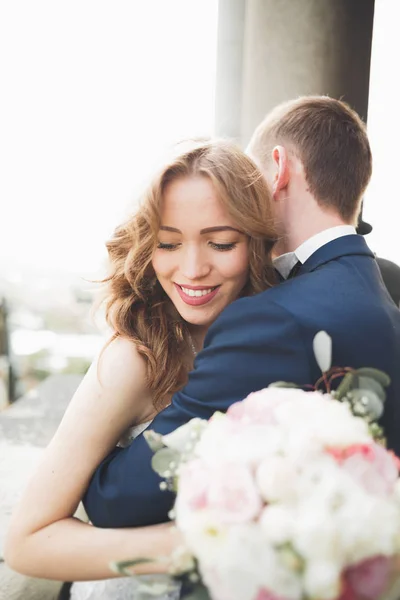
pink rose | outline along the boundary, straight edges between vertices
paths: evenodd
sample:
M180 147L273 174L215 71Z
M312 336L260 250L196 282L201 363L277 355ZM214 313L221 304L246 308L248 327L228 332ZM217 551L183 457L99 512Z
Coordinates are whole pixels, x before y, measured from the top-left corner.
M375 495L385 496L393 492L394 485L398 477L398 473L397 466L392 454L376 443L372 443L368 448L368 451L362 447L354 449L354 452L348 452L342 463L343 468L368 492Z
M359 600L356 595L354 591L351 587L348 582L344 580L342 583L342 591L338 599L339 600Z
M359 444L353 444L349 446L336 448L337 447L329 447L325 450L334 457L337 462L341 464L350 457L355 456L359 456L370 462L374 462L374 451L373 444Z
M204 509L211 510L220 522L226 524L247 522L256 518L260 512L262 506L262 502L250 470L244 465L240 464L226 463L209 465L200 460L196 460L189 463L182 468L179 484L179 491L180 505L187 506L188 510L196 511Z
M264 588L260 589L255 599L256 600L286 600L286 599L280 596L278 596L269 591Z
M207 491L209 483L209 466L204 463L200 460L194 460L181 467L179 482L179 497L183 505L184 505L191 510L198 510L206 507L207 503Z
M244 424L270 425L276 423L274 414L277 407L287 400L287 395L284 390L276 388L267 388L258 392L251 393L247 398L230 406L226 414L230 420L238 421Z
M345 574L345 579L353 592L355 598L360 597L371 600L376 600L385 590L388 584L391 571L391 559L384 556L377 556L366 560L348 569Z

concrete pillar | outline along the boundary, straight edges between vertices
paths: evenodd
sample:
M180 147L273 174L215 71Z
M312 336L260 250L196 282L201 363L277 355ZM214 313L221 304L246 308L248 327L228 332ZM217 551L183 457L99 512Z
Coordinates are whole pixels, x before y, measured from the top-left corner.
M215 132L217 136L225 136L239 140L240 136L242 88L243 72L242 68L243 60L244 24L246 0L219 0L218 9L218 29L215 112Z
M226 75L217 79L216 96L217 100L216 123L217 132L229 134L234 128L224 128L224 115L234 116L240 107L240 121L236 126L237 137L243 146L247 143L255 127L272 107L285 100L307 94L326 94L347 100L365 119L367 115L370 57L374 4L374 0L245 0L241 37L237 27L243 14L243 5L237 6L232 2L230 17L227 13L227 1L220 0L220 31L227 39L229 30L235 31L236 47L234 56L220 54L218 58L218 72ZM230 80L231 93L227 96L227 80L235 73L235 84ZM242 46L242 56L237 56L240 39ZM239 76L241 79L241 93L237 93Z

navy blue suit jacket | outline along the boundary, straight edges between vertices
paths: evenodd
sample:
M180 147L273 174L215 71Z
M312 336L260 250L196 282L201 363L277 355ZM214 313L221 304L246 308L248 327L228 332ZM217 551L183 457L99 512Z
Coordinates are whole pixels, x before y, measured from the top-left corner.
M150 428L165 435L194 417L209 418L216 410L225 411L231 404L244 398L251 392L261 389L278 380L292 381L301 384L314 384L321 375L313 354L312 341L318 331L325 330L333 339L333 365L356 367L368 366L384 370L392 379L382 420L390 447L400 455L400 312L390 298L382 281L374 256L361 236L349 235L330 242L314 253L300 269L296 277L258 295L237 300L224 310L207 334L204 349L198 356L186 387L174 395L171 405L156 417ZM152 454L142 434L126 449L117 448L103 461L94 474L84 499L84 504L92 523L102 527L122 527L152 524L168 520L168 513L173 503L173 495L159 488L160 479L150 467Z

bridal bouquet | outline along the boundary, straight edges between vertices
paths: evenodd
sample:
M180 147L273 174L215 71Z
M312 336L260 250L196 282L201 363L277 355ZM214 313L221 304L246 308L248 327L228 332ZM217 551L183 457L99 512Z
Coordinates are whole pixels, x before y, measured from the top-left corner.
M209 421L194 419L167 436L148 433L148 442L154 451L153 468L166 479L163 486L178 491L172 515L185 540L189 554L182 554L174 569L193 581L192 597L219 600L373 600L380 598L399 599L400 545L400 501L399 460L384 448L382 432L376 423L383 409L384 389L389 382L386 375L373 369L346 370L328 369L323 355L317 357L322 366L325 391L306 391L281 383L251 394L244 400L231 406L226 414L215 413ZM330 393L330 383L339 373L345 376L337 390ZM329 339L319 336L323 348L329 345Z

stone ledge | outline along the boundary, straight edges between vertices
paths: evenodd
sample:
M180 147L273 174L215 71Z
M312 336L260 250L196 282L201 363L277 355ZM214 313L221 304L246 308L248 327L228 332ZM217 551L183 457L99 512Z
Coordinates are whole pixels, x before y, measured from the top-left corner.
M0 413L0 561L3 551L5 535L13 509L36 466L43 451L53 436L72 396L83 377L76 375L56 375L48 378L35 390L8 407ZM4 563L0 562L0 600L55 600L58 596L62 583L53 581L26 577L13 572Z
M14 572L10 569L4 563L0 563L0 600L57 600L62 584L61 582L40 579L36 579L25 577Z

